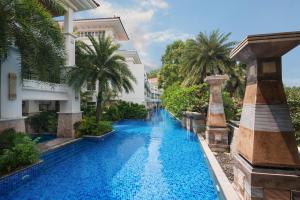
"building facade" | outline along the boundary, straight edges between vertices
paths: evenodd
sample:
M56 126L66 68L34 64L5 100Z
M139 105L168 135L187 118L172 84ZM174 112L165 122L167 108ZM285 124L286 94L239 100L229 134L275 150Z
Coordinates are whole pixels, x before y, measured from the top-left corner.
M0 91L1 95L0 102L0 132L8 128L13 128L17 131L25 132L25 115L30 115L34 113L40 112L40 110L48 106L49 108L56 109L58 113L58 129L57 133L59 137L74 137L73 124L81 119L82 115L80 109L80 94L66 84L60 84L34 80L24 79L22 80L20 72L21 68L20 61L20 53L17 47L11 47L7 58L1 65L1 74ZM66 67L73 67L75 64L75 41L77 36L73 34L73 16L74 12L86 10L95 8L99 6L98 3L93 0L61 0L64 6L66 11L64 18L64 25L63 34L65 35Z
M74 25L74 34L78 35L77 39L89 45L92 45L88 37L90 35L97 39L100 33L110 37L116 45L121 42L128 41L129 39L120 17L113 17L111 18L105 18L85 19L75 20ZM118 54L122 55L125 59L128 66L130 70L136 79L136 83L132 83L133 87L133 91L128 93L123 92L116 95L112 100L121 100L129 102L147 105L145 94L145 83L144 76L145 72L144 65L141 61L137 52L133 50L126 50L118 50ZM88 85L81 90L86 91L92 91L92 98L90 99L90 103L95 104L96 102L98 90L98 84L90 86ZM60 21L60 25L63 30L64 27L64 23Z

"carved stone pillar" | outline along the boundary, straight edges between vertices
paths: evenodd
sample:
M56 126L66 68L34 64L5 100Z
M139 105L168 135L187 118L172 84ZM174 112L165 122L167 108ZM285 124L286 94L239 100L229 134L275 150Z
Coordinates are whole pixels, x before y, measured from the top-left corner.
M242 199L251 199L255 200L270 199L295 199L299 195L300 187L300 173L298 169L300 168L300 160L286 98L282 81L282 69L281 56L297 46L300 42L300 32L291 33L284 33L249 36L243 41L232 51L231 56L237 60L247 64L247 83L239 129L237 149L239 155L236 156L236 163L234 167L234 185Z
M226 119L224 111L222 93L222 85L224 81L228 79L228 75L215 75L206 77L205 82L209 83L210 89L209 107L208 110L206 128L206 140L210 148L214 151L226 151L228 148L228 132L226 123Z

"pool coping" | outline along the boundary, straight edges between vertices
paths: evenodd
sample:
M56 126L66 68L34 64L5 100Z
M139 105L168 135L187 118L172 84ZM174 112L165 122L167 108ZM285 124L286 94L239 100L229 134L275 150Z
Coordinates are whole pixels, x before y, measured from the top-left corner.
M41 159L38 160L38 161L32 164L21 168L15 171L13 171L9 173L2 176L0 176L0 181L4 181L3 180L15 175L16 174L21 173L21 172L29 169L35 167L33 166L37 166L43 163L44 161Z
M87 135L83 135L82 138L87 139L93 139L98 140L106 137L110 135L111 135L117 131L113 130L109 132L99 136Z
M199 142L199 146L200 144L205 154L209 164L211 168L213 173L214 173L215 179L220 187L221 191L221 192L225 198L225 199L230 200L239 200L239 198L231 183L229 181L223 170L205 140L201 135L197 134L197 135Z
M72 139L68 141L52 146L47 149L43 150L40 150L40 153L43 154L50 152L62 147L75 142L82 140L82 138L74 138L76 139Z

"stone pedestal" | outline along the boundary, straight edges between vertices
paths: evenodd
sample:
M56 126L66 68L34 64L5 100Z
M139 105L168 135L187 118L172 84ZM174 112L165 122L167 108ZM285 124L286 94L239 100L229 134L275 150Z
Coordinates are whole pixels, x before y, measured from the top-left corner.
M228 151L228 133L226 121L223 104L222 91L222 85L224 81L228 79L228 75L216 75L214 76L210 76L206 77L205 82L209 83L210 89L210 95L208 112L207 116L206 131L206 140L210 148L214 151Z
M58 126L57 135L58 137L69 138L75 138L75 135L74 124L82 119L82 112L77 112L79 113L58 113Z
M186 116L186 112L183 112L181 120L181 126L185 128L186 127L186 123L187 117Z
M281 56L298 45L300 42L300 32L294 32L292 33L286 33L259 35L249 36L232 51L231 56L237 60L247 64L247 83L240 124L237 145L237 150L240 156L237 157L235 167L235 178L234 183L242 199L290 199L292 194L297 195L296 191L300 191L300 179L296 175L297 171L300 167L300 157L298 153L295 136L293 129L283 85L282 81Z
M255 167L247 162L246 160L239 155L235 156L234 178L234 182L233 186L238 193L241 199L250 200L295 200L300 199L300 171L295 169L294 170L290 169L289 170L272 168L265 168Z
M192 129L194 133L199 134L204 132L205 130L205 120L206 116L203 114L196 112L192 112L192 119L191 117L192 123Z
M192 116L192 112L188 112L187 110L186 115L186 129L192 132L193 130L193 125L192 122L193 124Z

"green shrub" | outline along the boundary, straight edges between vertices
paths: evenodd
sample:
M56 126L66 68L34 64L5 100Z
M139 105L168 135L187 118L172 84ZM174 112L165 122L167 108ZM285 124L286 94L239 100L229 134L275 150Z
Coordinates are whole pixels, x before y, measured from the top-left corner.
M57 130L58 116L56 112L52 112L46 111L48 112L42 112L31 117L27 118L27 121L30 125L33 130L38 133L50 132L51 133L56 133Z
M112 131L112 123L108 121L103 121L97 122L95 117L84 117L79 123L75 123L74 126L76 133L76 137L80 137L84 135L88 135L99 136L109 132Z
M232 120L239 120L241 115L242 108L238 101L239 100L235 98L230 96L231 95L227 92L223 92L223 96L224 112L225 112L226 118L227 121Z
M300 145L300 87L286 87L285 90L287 96L287 100L291 116L294 129L296 133L296 137L299 147Z
M0 174L2 175L32 164L37 162L39 159L39 152L36 145L36 142L31 139L30 137L23 133L17 133L12 129L8 129L0 134Z
M123 101L121 101L119 102L114 104L106 108L105 109L103 115L104 119L110 121L116 121L124 119L145 119L147 116L148 112L144 105L137 104L135 103L131 103Z
M172 113L177 117L181 117L183 111L193 111L203 113L207 113L209 94L209 89L207 85L207 84L196 85L188 87L184 87L179 84L180 83L176 83L166 89L163 94L161 100L162 98L162 104L166 109Z

